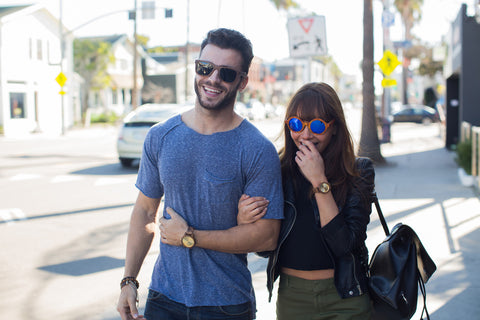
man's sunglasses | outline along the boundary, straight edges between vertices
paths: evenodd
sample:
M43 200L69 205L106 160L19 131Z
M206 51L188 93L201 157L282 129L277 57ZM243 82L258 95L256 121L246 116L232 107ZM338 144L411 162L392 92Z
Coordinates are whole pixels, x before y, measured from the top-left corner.
M293 116L288 119L285 122L288 126L290 130L296 133L300 133L304 130L307 125L312 133L321 135L325 133L330 126L334 121L333 119L328 123L323 120L319 118L313 119L309 122L303 121L297 117Z
M238 74L242 76L246 76L246 72L239 72L231 68L218 66L211 62L202 60L195 60L195 70L198 75L203 76L207 76L211 74L214 70L218 70L220 78L224 81L229 83L234 82Z

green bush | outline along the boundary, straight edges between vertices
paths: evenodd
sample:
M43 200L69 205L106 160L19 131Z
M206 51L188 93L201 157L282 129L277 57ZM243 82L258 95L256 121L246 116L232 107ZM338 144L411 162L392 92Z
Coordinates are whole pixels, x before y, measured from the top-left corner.
M107 112L109 113L92 114L90 120L91 123L114 123L120 118L113 112Z
M472 166L472 141L469 139L466 140L457 144L456 149L456 161L459 166L464 169L467 174L471 175L472 171L471 172Z

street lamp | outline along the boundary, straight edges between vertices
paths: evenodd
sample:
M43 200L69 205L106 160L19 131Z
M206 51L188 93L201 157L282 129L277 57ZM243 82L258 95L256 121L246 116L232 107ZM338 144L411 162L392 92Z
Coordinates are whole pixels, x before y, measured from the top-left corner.
M137 107L137 92L138 88L137 79L137 67L138 53L137 48L138 44L137 33L137 0L135 0L134 3L134 10L133 14L134 26L134 40L133 67L133 81L132 98L131 96L132 102L132 108L134 111Z

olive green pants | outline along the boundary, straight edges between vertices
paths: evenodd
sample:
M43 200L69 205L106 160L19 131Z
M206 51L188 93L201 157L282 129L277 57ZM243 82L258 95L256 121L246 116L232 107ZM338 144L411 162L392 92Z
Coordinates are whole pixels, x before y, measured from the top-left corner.
M371 303L368 293L360 296L344 299L340 298L335 287L333 278L324 280L307 280L283 274L281 274L280 278L276 308L277 316L277 320L368 320L371 316Z

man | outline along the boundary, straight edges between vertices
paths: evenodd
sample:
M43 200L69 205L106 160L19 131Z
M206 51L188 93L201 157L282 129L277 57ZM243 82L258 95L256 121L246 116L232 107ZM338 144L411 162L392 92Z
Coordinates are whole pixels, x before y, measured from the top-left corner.
M128 237L124 278L121 283L121 293L117 308L123 320L144 317L138 315L136 301L138 284L136 277L152 242L156 226L155 222L160 201L164 195L165 207L160 219L161 240L160 253L155 265L144 315L148 320L163 319L243 319L255 319L255 298L246 253L272 250L276 247L281 219L283 218L283 198L279 160L274 146L252 124L235 113L234 108L237 92L244 89L248 82L248 71L253 55L250 41L237 31L226 29L217 29L209 32L202 44L199 58L196 62L195 91L197 96L195 108L151 128L146 138L136 185L140 191L133 209ZM264 217L252 224L237 225L237 212L243 207L253 206L257 199L264 199L256 209Z

